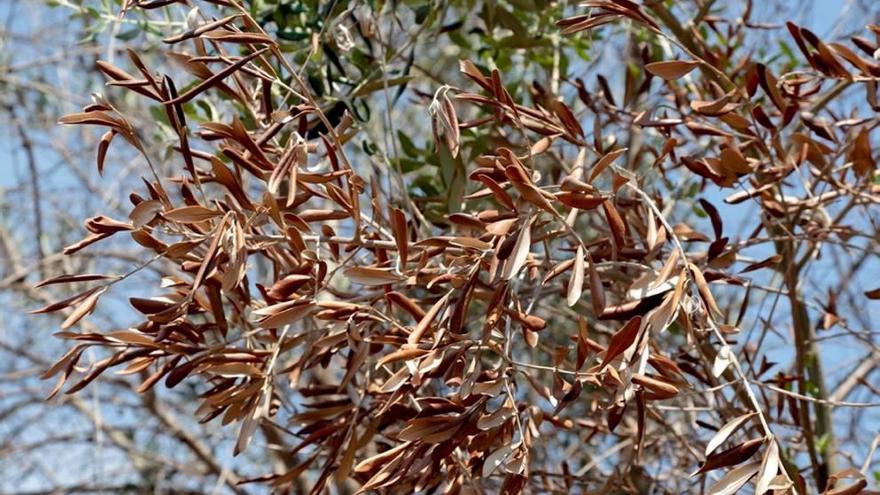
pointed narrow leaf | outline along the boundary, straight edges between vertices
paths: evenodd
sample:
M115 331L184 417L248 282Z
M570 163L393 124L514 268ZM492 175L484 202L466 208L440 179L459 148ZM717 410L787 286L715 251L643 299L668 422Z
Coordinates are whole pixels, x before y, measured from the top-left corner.
M45 286L57 284L83 282L108 279L113 277L100 274L74 274L70 275L62 275L43 280L34 286L34 288L39 288Z
M185 206L167 211L162 215L172 221L183 223L199 223L222 215L223 212L202 206Z
M721 452L709 455L705 461L697 471L690 476L694 476L716 469L727 467L739 464L745 461L757 452L765 440L762 438L747 441L743 443Z
M530 218L522 227L513 250L513 256L508 260L503 273L503 278L509 280L514 278L518 273L527 260L530 251L531 243L531 228L534 218Z
M582 246L578 246L573 266L572 273L567 286L567 302L568 306L574 306L580 298L582 293L584 278L584 251Z
M374 268L368 267L352 267L345 270L345 276L352 281L359 284L369 286L376 286L389 284L399 282L406 278L387 269Z
M757 473L761 464L757 462L753 462L738 467L730 471L717 482L710 487L707 492L710 495L733 495L738 493L739 489L747 483L749 479Z
M420 321L415 330L408 336L407 343L410 345L417 345L423 335L430 327L435 318L446 305L449 298L452 292L448 292L446 295L436 302Z
M594 316L599 317L604 312L606 305L604 290L601 279L592 258L588 256L590 281L590 285L591 305L593 310Z
M777 475L779 467L778 443L772 439L765 452L756 483L755 495L762 495L768 491L771 482Z
M106 288L102 288L83 300L65 320L61 325L60 329L66 329L71 327L81 320L83 318L92 312L93 312L100 296L106 291Z
M485 460L482 471L482 476L485 478L489 477L498 467L502 465L513 452L514 446L512 445L505 445L500 448L489 455Z
M709 442L706 447L705 454L707 456L719 446L734 432L744 423L757 413L752 412L735 418L731 420L722 427L718 431Z
M628 150L628 148L621 148L609 152L602 156L602 157L593 168L588 182L592 182L596 177L610 165L620 156Z
M619 330L614 334L608 347L604 358L600 367L600 371L606 367L610 361L621 354L635 342L641 325L642 316L636 316L631 319Z

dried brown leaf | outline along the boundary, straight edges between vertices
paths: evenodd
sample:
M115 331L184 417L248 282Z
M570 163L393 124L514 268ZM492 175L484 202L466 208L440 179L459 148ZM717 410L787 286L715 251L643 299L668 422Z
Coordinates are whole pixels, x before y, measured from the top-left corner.
M599 369L602 370L615 358L621 354L634 343L639 334L642 320L642 316L636 316L631 319L620 329L613 335Z
M700 63L692 60L673 60L671 61L665 61L650 63L645 66L646 70L650 73L666 80L674 80L682 77L694 70Z

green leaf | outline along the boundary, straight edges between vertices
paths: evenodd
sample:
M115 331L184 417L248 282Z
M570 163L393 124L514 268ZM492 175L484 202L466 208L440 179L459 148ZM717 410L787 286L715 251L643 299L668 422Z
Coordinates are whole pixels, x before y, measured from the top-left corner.
M828 446L829 442L829 438L827 434L822 434L816 441L816 445L817 449L820 453L824 453Z
M551 43L549 39L545 38L537 38L529 36L524 36L513 34L515 35L508 36L498 41L497 46L505 48L519 48L523 49L541 47L550 47Z
M377 91L382 90L386 87L392 87L404 84L414 79L414 76L403 76L385 80L380 79L363 84L351 95L355 97L364 96Z
M453 158L450 152L445 146L440 146L438 152L441 174L445 186L444 191L448 200L448 212L451 213L459 211L465 189L466 172L461 160L461 155L455 158Z
M161 105L155 105L148 108L153 121L166 125L169 125L168 117L164 109Z
M422 161L410 158L401 157L397 161L397 165L403 173L409 173L418 170L423 167L428 166Z
M410 157L416 157L421 154L419 149L415 145L408 135L404 134L401 130L397 130L397 136L399 141L403 152Z

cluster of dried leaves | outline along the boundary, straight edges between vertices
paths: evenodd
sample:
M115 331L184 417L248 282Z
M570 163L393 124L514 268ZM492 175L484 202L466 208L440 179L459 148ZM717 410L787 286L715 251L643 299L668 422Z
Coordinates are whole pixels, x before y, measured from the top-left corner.
M179 175L160 177L126 113L102 97L61 123L107 127L98 152L98 172L113 138L120 137L142 153L150 169L141 192L132 192L129 219L94 217L85 222L88 237L66 249L68 255L113 235L129 235L153 261L165 260L178 268L131 303L144 319L131 329L94 333L73 330L122 276L69 274L41 284L88 283L91 288L35 312L69 311L60 335L75 344L45 375L60 377L55 389L73 393L113 367L124 373L150 372L140 390L192 380L203 385L200 418L238 424L237 454L246 449L261 424L290 436L292 469L253 480L281 490L306 477L315 492L355 479L359 490L403 492L441 488L446 492L566 490L585 482L591 490L646 492L631 468L601 482L574 471L560 455L560 432L579 431L585 443L631 452L630 467L679 441L681 453L695 448L666 430L696 404L713 406L713 393L728 404L698 466L684 458L696 475L724 469L707 490L711 493L735 493L752 479L757 493L807 491L793 445L784 444L773 427L785 417L795 429L806 429L824 413L819 403L761 389L731 346L746 304L736 319L714 298L712 286L748 284L742 273L794 264L795 242L852 235L822 212L827 203L846 196L856 205L877 203L876 168L869 133L877 123L872 117L829 123L815 116L837 93L823 91L825 81L864 86L870 107L877 111L877 39L853 38L854 47L821 41L808 29L787 25L811 70L777 76L767 67L681 35L660 2L645 8L629 0L585 2L586 13L557 22L564 36L626 20L678 46L688 59L657 61L644 52L644 73L632 96L660 90L668 99L666 113L617 107L606 90L602 101L576 80L580 105L594 112L612 114L665 137L661 147L630 150L605 137L599 117L590 135L581 126L580 112L536 83L531 105L514 100L497 70L486 72L467 60L460 62L466 88L441 87L429 104L436 149L460 157L463 130L497 136L495 149L465 160L469 185L461 209L441 222L427 222L413 198L390 196L384 180L360 165L350 143L360 128L348 115L332 122L273 39L235 1L216 1L232 14L216 20L192 14L190 30L168 36L169 55L196 79L181 93L172 79L149 70L134 51L128 52L135 74L101 61L110 86L122 87L161 104L178 137ZM699 200L712 223L711 237L690 225L669 223L664 199L645 189L650 183L624 163L648 163L654 174L691 173L732 191L726 203L757 202L767 216L766 234L778 240L779 253L733 272L739 250L750 243L726 238L721 216L710 200ZM805 447L818 490L855 494L867 485L854 469L834 473L815 445ZM242 107L244 115L191 127L181 105L218 91ZM801 199L782 194L785 183L804 173L830 191ZM113 351L80 377L74 372L84 352L95 345ZM702 155L683 145L696 137L710 139ZM127 2L145 10L174 2ZM575 150L575 161L560 159L562 150ZM740 29L719 22L714 29Z

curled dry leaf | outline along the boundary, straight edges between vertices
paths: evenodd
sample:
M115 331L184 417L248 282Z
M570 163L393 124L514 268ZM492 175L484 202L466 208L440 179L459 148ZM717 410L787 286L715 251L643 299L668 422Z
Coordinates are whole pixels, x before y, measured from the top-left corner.
M139 229L152 221L158 213L162 211L163 207L162 203L157 200L145 200L137 204L128 215L134 229Z
M110 144L113 138L118 132L112 129L102 135L102 136L99 142L96 161L97 163L97 168L99 175L103 175L104 166L107 152L108 152Z
M612 201L610 200L605 200L602 204L608 224L615 242L616 249L620 250L626 246L626 225L622 217Z
M556 195L557 199L566 206L582 210L591 210L596 208L604 202L605 198L598 196L594 196L573 192L561 192Z
M673 385L662 380L637 373L632 375L632 382L643 387L647 392L645 397L654 400L668 399L674 397L679 393L678 388Z
M730 101L730 95L725 95L724 97L711 101L693 101L689 103L692 110L703 115L710 116L720 116L731 112L738 108L739 104Z
M707 282L701 270L697 266L690 262L688 265L691 273L698 288L700 294L709 310L716 315L721 315L722 313L710 290Z
M453 158L457 157L460 149L460 135L458 119L453 105L447 94L444 93L441 99L440 112L442 116L441 120L443 124L447 145Z
M863 473L854 468L849 468L833 474L829 478L829 486L823 493L823 495L853 495L863 493L868 484ZM841 483L842 480L849 480L849 483Z
M510 231L511 227L516 223L517 218L506 219L497 221L486 225L485 228L487 232L495 236L502 236L507 235Z
M729 366L731 362L731 347L725 343L719 350L716 355L713 363L712 372L713 376L717 378L721 376Z
M671 61L665 61L650 63L645 66L646 70L650 73L666 80L674 80L683 77L695 69L700 63L696 61L675 60Z

